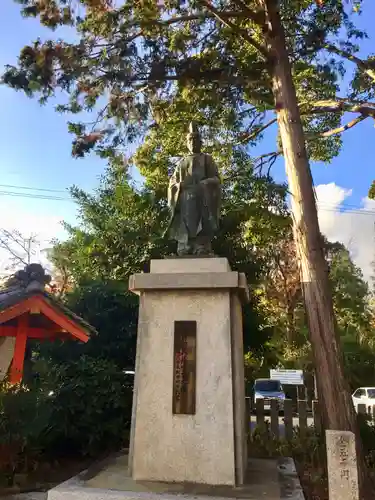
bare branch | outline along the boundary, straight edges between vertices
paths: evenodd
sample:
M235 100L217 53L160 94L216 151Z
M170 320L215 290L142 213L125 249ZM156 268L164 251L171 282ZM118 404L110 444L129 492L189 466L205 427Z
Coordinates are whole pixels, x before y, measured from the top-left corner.
M269 59L269 53L266 48L266 47L259 43L254 38L249 35L247 31L235 25L230 21L225 19L220 11L217 11L208 0L199 0L199 2L203 4L220 22L229 28L235 33L237 33L260 52L266 61Z
M261 174L264 167L268 165L267 174L267 178L268 176L269 178L271 169L275 162L276 162L277 158L283 154L282 150L267 153L259 156L253 159L253 162L256 169L257 169Z
M26 265L27 265L27 262L18 255L4 240L0 239L0 247L7 251L10 255L15 265L21 264Z
M254 139L259 136L262 132L272 125L277 122L277 118L276 117L271 120L262 126L255 130L249 134L247 134L243 137L241 139L238 143L238 145Z
M35 251L32 249L32 245L37 243L36 235L32 235L28 238L24 238L18 231L9 231L6 229L0 229L0 248L3 248L10 256L14 266L21 264L26 265L30 263L32 255L35 255Z
M344 125L340 127L338 127L334 129L329 130L320 134L323 137L328 137L339 134L354 127L354 126L368 118L368 116L361 115Z
M282 151L280 150L278 151L274 151L269 153L263 154L253 159L253 161L254 163L258 161L260 161L266 158L276 156L282 155Z
M22 258L12 247L6 236L2 238L0 238L0 248L1 248L7 252L11 257L14 262L15 266L16 265L20 264L27 265L27 261Z

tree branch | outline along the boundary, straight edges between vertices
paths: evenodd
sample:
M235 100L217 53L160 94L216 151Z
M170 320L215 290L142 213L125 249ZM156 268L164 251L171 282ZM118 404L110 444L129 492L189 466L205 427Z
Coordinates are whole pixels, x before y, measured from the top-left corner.
M249 134L244 135L237 144L238 145L239 145L256 138L257 137L265 130L272 125L277 122L277 118L276 117L271 120L262 126L255 130Z
M176 17L172 17L165 20L152 21L144 24L151 24L170 25L181 22L191 21L209 18L214 18L217 16L212 12L207 13L200 13L187 15ZM239 11L224 11L219 14L224 18L239 18L237 17L243 18L247 17L243 12Z
M365 61L361 59L347 51L341 49L330 44L325 44L324 47L327 51L334 53L356 64L360 70L367 74L375 83L375 70Z
M253 22L262 27L265 25L266 19L264 11L254 11L249 8L245 1L241 0L233 0L234 3L238 6L242 8L246 13L246 17L247 17L253 21Z
M4 233L4 238L0 238L0 248L2 248L8 252L10 254L16 265L20 263L24 265L27 265L27 263L25 259L24 259L14 250L9 242L9 238L7 232L4 230L2 230L3 235Z
M251 112L257 111L257 108L254 106L252 106L248 108L239 112L238 115L239 118L241 118L245 116L247 114Z
M229 28L235 33L240 34L243 38L260 52L266 61L269 59L269 53L265 47L254 39L254 38L249 35L247 31L235 25L230 21L225 19L220 11L217 11L208 0L199 0L199 3L203 4L220 22Z
M323 137L328 137L339 134L354 127L354 126L368 118L368 116L361 115L344 125L340 127L338 127L334 129L329 130L320 134Z
M262 170L265 165L268 165L267 175L269 178L270 174L270 171L272 167L276 161L278 157L282 155L284 153L280 150L269 153L264 154L257 157L253 159L253 161L255 168L259 170L262 174Z
M32 244L37 243L36 236L31 234L29 238L25 238L17 231L9 231L5 229L1 229L0 232L1 233L0 240L0 247L7 251L12 257L16 265L20 263L25 265L29 263L31 256L35 254L35 251L31 247ZM17 252L17 250L12 248L12 244L18 246L26 255L26 260Z
M312 109L304 109L304 103L300 103L302 114L316 114L330 112L345 112L358 113L366 117L371 117L375 119L375 103L368 102L354 101L350 101L340 98L335 99L316 101L313 105Z

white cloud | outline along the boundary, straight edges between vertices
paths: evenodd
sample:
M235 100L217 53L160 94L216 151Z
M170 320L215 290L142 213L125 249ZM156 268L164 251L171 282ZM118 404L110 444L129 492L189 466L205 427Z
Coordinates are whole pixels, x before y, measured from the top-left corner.
M369 282L372 275L372 267L371 263L375 258L375 201L367 198L363 199L360 207L351 206L349 201L345 201L351 196L352 192L333 183L315 186L318 202L318 212L320 227L323 234L331 241L338 241L344 244L350 251L354 262L362 269L364 277Z

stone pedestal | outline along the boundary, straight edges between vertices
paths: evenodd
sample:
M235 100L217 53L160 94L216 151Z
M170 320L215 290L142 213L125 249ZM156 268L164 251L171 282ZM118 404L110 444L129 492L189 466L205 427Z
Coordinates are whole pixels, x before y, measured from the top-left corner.
M190 483L201 483L213 485L241 485L244 481L244 473L247 461L245 415L245 404L241 300L246 300L248 295L245 276L231 271L226 258L177 258L151 261L150 273L138 274L131 277L129 286L130 290L140 295L137 353L129 466L132 479L139 480ZM187 358L190 364L188 382L181 382L182 372L176 373L176 359L181 353L175 349L179 331L189 327L192 332L192 340ZM181 404L176 406L175 398L180 396L180 389L176 390L176 382L189 385L186 407Z

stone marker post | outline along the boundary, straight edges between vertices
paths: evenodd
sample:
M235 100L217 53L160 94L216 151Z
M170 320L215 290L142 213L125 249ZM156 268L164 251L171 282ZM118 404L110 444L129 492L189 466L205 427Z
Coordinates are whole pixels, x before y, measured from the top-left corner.
M327 455L329 490L329 500L359 500L358 479L358 475L356 454L355 437L354 433L347 431L338 431L326 430Z

